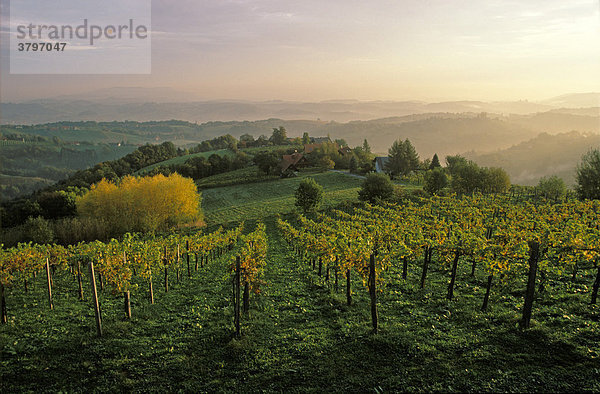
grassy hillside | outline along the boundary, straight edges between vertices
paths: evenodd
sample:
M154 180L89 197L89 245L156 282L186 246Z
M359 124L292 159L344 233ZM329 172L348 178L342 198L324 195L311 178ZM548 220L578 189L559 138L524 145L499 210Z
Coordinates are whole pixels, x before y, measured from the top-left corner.
M362 180L339 173L327 172L325 173L301 173L300 177L247 184L228 186L204 190L202 194L203 199L202 204L206 219L208 224L222 223L263 218L267 216L291 211L294 207L294 193L301 181L307 177L311 177L324 188L323 206L334 205L346 200L356 200Z
M245 184L249 183L262 182L269 180L277 180L281 178L276 175L266 175L260 172L259 171L257 166L251 166L249 167L214 175L201 179L196 182L197 186L201 189Z
M138 175L142 175L148 172L157 167L168 166L173 165L182 164L188 160L197 157L203 157L208 159L212 154L216 154L220 156L233 156L235 155L231 150L227 149L222 149L220 150L216 150L196 153L188 155L175 157L171 159L150 165L141 169L134 174Z

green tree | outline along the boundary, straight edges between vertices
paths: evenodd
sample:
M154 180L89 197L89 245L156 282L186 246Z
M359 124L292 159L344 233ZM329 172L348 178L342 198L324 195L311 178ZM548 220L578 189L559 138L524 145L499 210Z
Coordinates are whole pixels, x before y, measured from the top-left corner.
M362 148L364 152L369 153L371 153L371 148L367 140L368 139L364 139Z
M357 165L361 173L365 173L371 171L374 163L372 163L374 155L365 151L362 147L356 147L352 150L357 160Z
M335 168L335 162L328 156L321 156L316 162L317 167L324 171L326 170Z
M246 133L246 134L241 135L239 140L241 141L239 142L252 142L254 141L254 137L250 134Z
M246 134L241 135L239 139L239 144L241 148L249 147L253 145L254 141L255 141L253 136L250 134L246 133Z
M433 157L430 164L429 165L429 169L432 170L441 166L439 159L436 152Z
M477 191L483 193L501 193L507 191L510 186L510 179L506 171L500 168L481 168L475 163L460 156L447 156L448 170L451 175L451 187L453 191L459 194L468 194Z
M511 184L509 176L504 169L495 167L489 168L482 168L481 170L483 179L480 188L482 192L491 193L503 193L509 190Z
M559 176L554 175L549 177L544 177L540 179L538 184L536 187L541 195L551 200L559 201L565 198L566 192L566 187L564 181Z
M444 170L438 167L431 170L427 171L425 175L425 179L424 190L431 194L436 194L448 185L448 179L446 174Z
M351 173L355 173L357 171L358 167L358 162L355 155L352 155L352 156L349 163L349 170Z
M40 206L42 212L42 216L47 219L55 219L68 216L75 216L77 212L76 209L76 194L72 192L62 191L56 191L52 192L42 192L37 199L37 201Z
M463 166L469 164L469 161L465 158L459 155L456 155L452 156L446 156L446 160L447 168L451 176L454 176L459 169Z
M576 191L580 199L600 199L600 150L594 149L583 155L581 163L577 166L576 179L577 182Z
M53 243L54 239L54 233L48 221L43 218L39 216L35 218L32 217L28 218L23 227L23 235L26 241L31 241L38 244L49 244Z
M270 140L273 144L274 145L283 145L287 143L287 138L286 129L282 126L278 127L280 128L273 128L273 132L271 137Z
M295 199L296 197L295 205L299 207L305 213L315 211L318 207L322 199L323 193L323 187L317 183L314 179L310 178L305 178L300 184L298 188L295 193Z
M394 190L394 186L390 179L386 174L378 173L372 173L367 175L359 191L359 199L363 201L375 202L377 199L386 200L390 199L392 197Z
M310 137L308 133L306 132L304 132L302 138L302 143L305 145L310 144Z
M280 160L274 153L266 152L261 152L255 155L253 159L254 163L258 166L259 170L266 174L270 174L274 173L277 167L279 166Z
M451 187L453 191L459 194L467 194L472 193L475 191L481 191L482 181L481 183L482 176L482 172L479 166L477 166L472 160L464 163L460 163L456 166L452 168L452 172Z
M388 152L389 159L386 165L390 173L394 176L400 175L405 176L409 174L413 170L419 168L419 157L415 149L407 138L404 142L400 140L395 141Z

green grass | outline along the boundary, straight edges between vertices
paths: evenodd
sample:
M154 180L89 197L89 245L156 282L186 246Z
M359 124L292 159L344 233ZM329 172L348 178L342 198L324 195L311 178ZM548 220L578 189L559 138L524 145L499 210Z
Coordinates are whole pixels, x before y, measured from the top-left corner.
M220 149L222 150L217 150L202 152L181 156L176 157L157 163L150 165L139 170L134 174L138 175L142 175L148 172L157 167L165 166L169 166L173 165L182 164L188 160L197 157L203 157L207 159L213 154L216 154L220 156L234 156L234 152L228 149Z
M342 174L330 172L320 173L313 173L301 172L299 177L239 185L235 185L204 190L202 194L202 206L208 224L234 222L252 219L259 219L279 213L285 213L294 209L295 198L293 194L304 177L311 177L324 188L322 207L335 205L346 200L357 200L359 190L362 180Z
M546 292L538 295L534 305L532 329L524 332L515 328L522 305L522 283L506 290L495 285L488 313L479 312L485 277L480 271L471 279L467 262L460 263L454 301L445 300L448 272L435 265L428 276L425 289L419 289L420 268L417 262L411 263L407 282L402 281L395 266L385 274L378 297L380 324L379 334L370 332L369 296L359 277L352 273L353 305L346 306L343 285L336 292L332 276L328 283L292 252L278 235L273 218L266 221L269 246L261 294L251 296L250 316L242 318L242 339L234 340L228 256L211 263L177 285L172 273L170 293L163 293L160 275L154 280L156 305L148 304L145 282L132 292L132 321L122 320L122 298L105 290L101 295L105 337L96 338L87 280L84 284L87 298L83 303L76 298L77 285L67 273L55 276L55 311L47 310L43 275L38 275L29 294L24 294L21 283L8 291L9 324L0 327L0 391L5 392L106 392L188 391L193 392L319 392L492 391L497 392L600 391L599 307L587 304L591 272L582 273L574 283L551 281Z
M200 189L204 189L227 186L240 185L250 183L260 182L280 179L280 177L276 175L266 175L260 172L256 166L248 167L215 175L200 179L196 183Z

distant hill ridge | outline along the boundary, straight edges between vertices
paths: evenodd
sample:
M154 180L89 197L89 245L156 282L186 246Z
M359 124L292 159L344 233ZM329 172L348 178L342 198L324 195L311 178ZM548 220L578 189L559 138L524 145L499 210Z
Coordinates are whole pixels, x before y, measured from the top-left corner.
M484 101L466 100L430 102L412 100L400 101L389 101L329 100L317 102L306 102L277 100L263 101L235 100L206 100L191 92L185 92L167 88L120 87L96 90L91 92L18 102L0 102L1 122L7 124L30 124L72 120L118 121L131 120L141 121L179 119L195 122L204 122L218 120L254 121L274 117L286 119L320 119L330 121L345 122L353 120L364 120L423 113L448 112L456 113L469 112L485 112L501 114L526 114L564 108L600 107L600 93L584 93L564 95L537 102L524 100L514 101Z
M553 135L543 133L532 139L515 145L511 147L491 153L479 154L471 152L464 155L483 166L500 167L506 170L509 174L513 183L528 185L535 185L541 177L546 176L556 175L564 179L567 184L571 185L575 183L576 166L581 161L581 157L591 148L600 149L600 135L576 132L570 132Z

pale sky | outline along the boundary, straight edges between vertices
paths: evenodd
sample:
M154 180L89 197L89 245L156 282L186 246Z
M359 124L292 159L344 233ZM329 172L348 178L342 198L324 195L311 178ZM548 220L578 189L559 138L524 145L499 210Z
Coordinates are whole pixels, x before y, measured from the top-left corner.
M12 75L8 74L6 0L0 0L3 16L0 73L0 94L3 102L78 93L114 86L168 87L189 92L202 99L292 100L315 101L332 99L397 100L415 99L432 101L462 99L501 100L539 100L566 93L600 91L600 17L598 0L470 0L299 0L295 1L279 0L152 0L152 73L148 75Z

